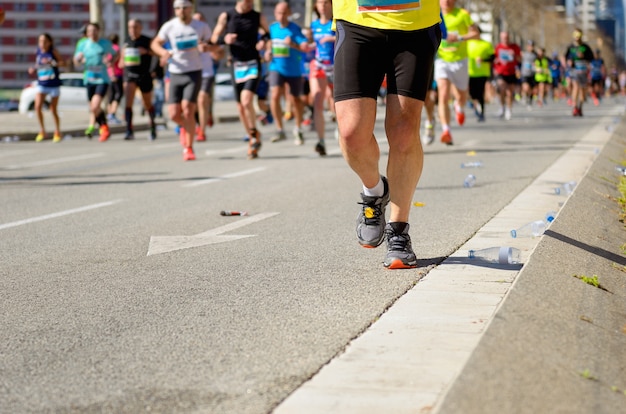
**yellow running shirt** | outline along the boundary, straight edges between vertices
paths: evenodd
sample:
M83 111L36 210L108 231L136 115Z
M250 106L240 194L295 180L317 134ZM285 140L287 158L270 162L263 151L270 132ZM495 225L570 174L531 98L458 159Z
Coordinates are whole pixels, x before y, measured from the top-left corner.
M470 28L474 23L469 13L465 10L457 7L452 10L448 13L444 14L444 20L448 34L456 34L460 36L467 34ZM447 62L455 62L467 58L467 45L465 41L457 42L449 42L442 40L439 50L438 57Z
M488 60L495 52L491 43L482 39L467 40L468 66L468 72L470 77L489 77L491 74L491 64Z
M440 22L440 10L439 1L435 0L335 0L333 4L333 15L335 20L342 20L359 25L373 28L412 31L430 27Z

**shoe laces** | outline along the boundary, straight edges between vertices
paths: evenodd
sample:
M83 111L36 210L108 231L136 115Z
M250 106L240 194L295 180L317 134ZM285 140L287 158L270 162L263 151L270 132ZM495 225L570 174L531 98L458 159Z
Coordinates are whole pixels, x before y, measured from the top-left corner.
M387 229L386 233L388 245L388 249L394 251L406 251L410 249L411 244L410 235L403 233L397 234L391 229Z
M375 200L373 201L367 201L359 202L363 207L362 213L364 218L365 225L377 225L380 223L380 219L382 212L381 204L376 204Z

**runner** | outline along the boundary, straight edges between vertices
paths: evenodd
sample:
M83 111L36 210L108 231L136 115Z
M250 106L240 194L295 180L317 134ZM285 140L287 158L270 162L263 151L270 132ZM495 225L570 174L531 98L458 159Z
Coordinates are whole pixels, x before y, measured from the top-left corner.
M107 111L107 122L114 124L121 124L121 122L116 115L119 104L123 97L124 88L123 83L123 70L120 64L120 56L119 36L116 34L112 34L108 37L111 42L116 54L114 59L112 59L111 64L107 69L111 83L108 100Z
M491 63L494 58L494 49L491 43L485 40L480 38L467 41L469 84L470 96L473 102L475 112L479 122L485 122L484 108L485 102L485 86L491 75Z
M213 123L212 114L210 109L212 105L212 94L215 77L215 60L221 59L224 55L224 51L221 46L212 52L205 52L201 53L202 63L202 82L198 96L198 100L197 111L195 115L198 123L196 129L196 141L206 141L206 126L212 127ZM193 13L192 19L207 23L204 15L200 12Z
M84 65L84 82L86 86L87 96L90 103L90 123L88 127L85 131L85 135L90 138L92 137L96 122L100 125L99 132L100 134L99 141L104 142L110 137L110 133L105 112L101 107L102 102L108 91L110 83L107 68L111 65L117 54L113 48L111 43L108 39L100 38L100 29L98 23L88 23L86 30L87 39L81 42L77 48L74 57L74 63L77 65Z
M281 100L285 93L285 85L289 86L290 101L292 106L295 120L294 136L296 145L302 145L304 140L301 128L303 113L303 104L300 98L303 92L302 63L302 52L308 51L308 44L299 26L289 20L291 12L288 2L280 1L276 5L274 11L276 21L270 25L270 41L267 46L265 58L270 61L269 76L272 114L277 128L277 135L272 138L272 143L286 139L283 127L283 115Z
M559 100L564 95L562 81L563 83L563 67L560 60L557 52L552 53L552 58L550 62L550 72L552 81L551 84L551 88L552 100L555 101Z
M412 248L409 230L409 219L412 199L422 171L424 155L419 136L422 110L435 55L441 39L439 8L434 1L410 4L411 8L404 8L393 2L383 11L355 0L334 1L333 10L338 38L335 55L335 105L340 135L340 147L348 164L362 182L361 206L356 229L359 243L364 247L375 248L387 239L387 250L383 265L391 269L415 268L419 264ZM380 150L374 134L379 89L385 75L387 76L387 92L385 124L389 153L386 171L388 178L381 176L379 167ZM388 224L385 218L385 210L389 202L391 211Z
M259 51L264 49L269 38L269 31L266 18L258 12L253 9L253 0L237 0L234 8L220 14L214 31L212 35L212 43L228 44L232 62L232 73L239 116L246 133L249 137L248 159L258 158L258 152L262 144L260 132L256 129L256 112L254 106L254 100L261 74L261 69ZM258 38L260 30L263 37Z
M594 105L598 106L602 97L604 93L604 85L606 74L606 70L605 66L604 61L601 57L599 49L596 49L594 59L590 63L591 94L594 104Z
M479 32L469 13L464 9L456 7L456 0L440 0L440 5L447 31L447 38L442 41L435 64L435 78L437 82L438 94L438 109L443 131L440 138L441 142L447 145L453 145L453 140L450 130L450 111L449 102L452 94L455 99L454 107L457 122L461 127L465 121L464 107L466 106L469 84L468 64L466 40L479 38Z
M53 136L53 142L57 143L62 140L60 129L60 121L57 108L60 95L60 90L61 82L59 72L59 67L65 66L65 62L59 53L54 47L53 39L49 33L42 33L38 38L38 47L36 53L35 66L28 69L30 75L37 74L37 93L35 97L35 110L39 124L40 130L35 139L38 142L43 141L46 135L44 123L44 117L42 111L46 96L50 94L50 101L49 108L55 124L55 130Z
M550 60L545 55L545 48L537 48L537 57L534 63L534 69L535 75L534 80L537 87L537 103L540 108L546 103L545 95L546 97L546 89L551 83Z
M141 92L143 105L150 118L150 127L149 140L154 140L157 138L155 121L155 111L152 100L153 82L152 72L156 70L153 66L156 63L150 48L151 39L142 34L143 23L138 19L132 19L128 21L128 31L129 37L123 45L121 52L120 66L124 71L123 75L124 79L124 94L127 98L125 104L125 115L126 129L125 140L130 140L134 139L133 121L133 103L137 87Z
M500 97L501 108L498 116L510 120L512 116L512 111L513 99L518 81L516 74L518 65L521 61L521 51L518 45L510 42L508 32L500 32L500 43L495 47L494 70L496 77L496 81Z
M571 97L573 106L572 117L583 117L582 107L586 97L586 88L588 81L588 76L589 64L594 58L592 50L588 45L582 41L582 30L576 28L573 33L574 42L566 49L565 58L570 71L572 86L572 93Z
M535 43L530 39L526 44L526 49L521 54L521 65L520 70L522 86L521 91L522 99L530 110L533 100L534 89L536 85L535 80L535 60L537 59L537 55L535 52Z
M181 126L180 137L183 148L183 161L190 161L196 159L193 149L195 130L195 115L198 93L201 86L202 70L202 61L200 55L203 52L216 50L220 46L209 44L211 34L209 26L205 23L192 19L193 3L188 0L175 0L173 4L176 16L163 24L158 33L151 43L151 50L163 59L169 61L168 68L170 75L168 108L170 119ZM167 41L171 46L171 50L167 50L163 46Z
M315 9L318 19L312 22L311 27L312 34L316 45L315 52L315 59L311 61L310 77L309 81L313 100L313 118L314 126L318 136L318 142L315 148L316 152L321 156L326 155L325 140L325 129L324 108L328 90L332 91L333 77L334 52L336 36L332 26L333 15L332 14L332 0L316 0L315 5Z
M434 78L434 61L433 63L433 69L431 72L430 78L428 82L429 88L424 101L424 107L426 111L425 134L421 134L421 140L423 145L429 145L434 142L435 134L435 126L436 122L435 113L435 105L438 101L437 84ZM443 16L440 11L440 16L441 20L440 24L441 36L443 40L447 37L447 30Z

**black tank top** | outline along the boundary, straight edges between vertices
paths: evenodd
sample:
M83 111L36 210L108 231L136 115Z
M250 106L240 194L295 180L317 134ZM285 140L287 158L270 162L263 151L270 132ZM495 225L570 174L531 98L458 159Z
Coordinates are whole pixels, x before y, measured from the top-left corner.
M231 33L237 33L237 39L235 43L230 45L230 52L234 60L239 61L247 61L259 58L259 53L256 49L256 44L258 40L258 32L260 24L260 13L253 10L244 14L240 14L234 8L226 12L227 16L226 34Z
M131 65L125 64L124 68L127 75L131 74L137 77L140 75L149 75L152 60L152 56L149 54L139 55L139 64ZM124 45L126 48L128 54L128 49L146 48L149 52L151 45L151 39L143 34L134 40L128 38ZM121 59L125 59L127 57L122 56Z

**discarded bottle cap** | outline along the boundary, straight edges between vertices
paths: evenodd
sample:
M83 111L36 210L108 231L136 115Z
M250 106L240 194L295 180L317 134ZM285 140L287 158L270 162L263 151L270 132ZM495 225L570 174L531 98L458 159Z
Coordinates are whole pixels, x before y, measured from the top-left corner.
M220 214L222 216L244 216L248 215L248 213L243 211L221 211Z

